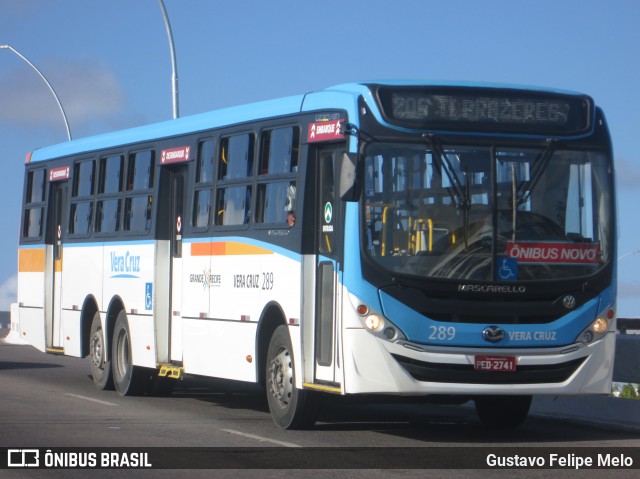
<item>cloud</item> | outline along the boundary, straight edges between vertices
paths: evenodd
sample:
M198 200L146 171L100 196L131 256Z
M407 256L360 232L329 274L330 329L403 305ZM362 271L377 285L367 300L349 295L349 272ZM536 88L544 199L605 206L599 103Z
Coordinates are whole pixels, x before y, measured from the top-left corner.
M626 189L632 189L636 190L640 184L640 169L637 162L630 161L625 159L616 158L616 180L618 187Z
M640 298L640 284L636 281L621 281L618 286L618 295L621 297Z
M0 311L9 311L11 303L15 303L17 300L17 274L5 280L0 286Z
M105 66L92 60L80 61L70 61L64 60L53 62L51 60L37 66L52 86L60 100L73 133L74 127L90 121L109 120L115 115L121 112L125 103L123 90L114 73ZM16 60L21 62L21 67L16 67L7 75L0 78L0 121L20 124L32 127L45 125L57 128L64 125L61 112L50 90L34 70L16 56Z
M640 283L632 281L625 282L623 281L618 286L618 299L617 310L619 317L632 317L636 318L640 317Z
M0 11L2 11L4 16L13 16L22 17L27 16L33 12L37 11L37 5L33 2L26 1L4 0L0 0Z

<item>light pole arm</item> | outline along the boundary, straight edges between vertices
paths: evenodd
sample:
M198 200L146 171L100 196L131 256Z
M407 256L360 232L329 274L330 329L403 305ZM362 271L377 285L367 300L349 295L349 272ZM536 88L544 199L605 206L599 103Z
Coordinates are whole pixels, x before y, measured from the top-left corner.
M163 0L158 0L162 12L166 30L169 43L172 66L172 92L173 114L173 119L179 118L178 83L177 62L172 31L169 19Z
M619 261L624 258L628 256L629 256L640 253L640 249L638 249L624 254L618 258L618 262Z
M0 45L0 49L7 49L13 52L30 66L41 78L45 83L54 97L61 112L65 125L68 138L69 142L72 139L69 124L64 110L61 102L58 96L50 83L37 67L26 58L26 57L9 45Z

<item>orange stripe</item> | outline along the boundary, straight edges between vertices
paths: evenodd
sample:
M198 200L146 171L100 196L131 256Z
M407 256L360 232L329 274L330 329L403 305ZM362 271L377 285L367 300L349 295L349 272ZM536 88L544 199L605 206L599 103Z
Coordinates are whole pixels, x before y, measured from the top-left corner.
M273 254L273 252L267 249L255 246L237 242L214 242L210 243L191 243L191 256L214 256L237 255L256 255Z
M191 256L211 256L211 249L213 243L191 243Z
M211 245L211 255L225 255L226 253L226 243L222 242L223 243L210 243Z
M232 242L226 243L226 255L253 255L268 254L272 254L272 251L256 246L240 243Z
M18 261L19 263L18 272L44 272L45 252L45 248L30 248L28 249L20 249Z

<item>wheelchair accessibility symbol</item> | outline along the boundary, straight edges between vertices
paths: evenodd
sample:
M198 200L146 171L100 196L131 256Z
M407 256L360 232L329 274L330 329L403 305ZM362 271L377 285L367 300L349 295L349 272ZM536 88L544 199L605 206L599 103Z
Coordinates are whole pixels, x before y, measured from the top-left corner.
M518 279L517 269L517 260L513 258L503 258L498 258L498 276L500 280L507 281L514 281Z
M153 297L152 292L152 283L146 283L145 286L145 310L151 310L153 305L152 301Z

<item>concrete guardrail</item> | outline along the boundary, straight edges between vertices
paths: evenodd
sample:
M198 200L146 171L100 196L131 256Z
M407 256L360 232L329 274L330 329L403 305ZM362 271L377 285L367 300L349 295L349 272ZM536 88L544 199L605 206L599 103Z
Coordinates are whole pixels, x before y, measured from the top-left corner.
M612 426L627 430L640 431L640 399L629 399L606 396L535 396L531 408L531 415L561 419L610 428ZM613 377L613 382L636 384L640 383L640 319L634 319L618 318L619 329L624 332L637 334L617 334L616 352ZM9 324L12 330L4 341L16 343L22 343L16 324Z
M640 399L629 399L606 396L539 396L534 398L530 414L541 416L572 420L610 428L612 425L622 429L640 431ZM626 384L640 384L640 319L634 318L618 318L618 328L621 333L617 336L613 378L614 382Z

